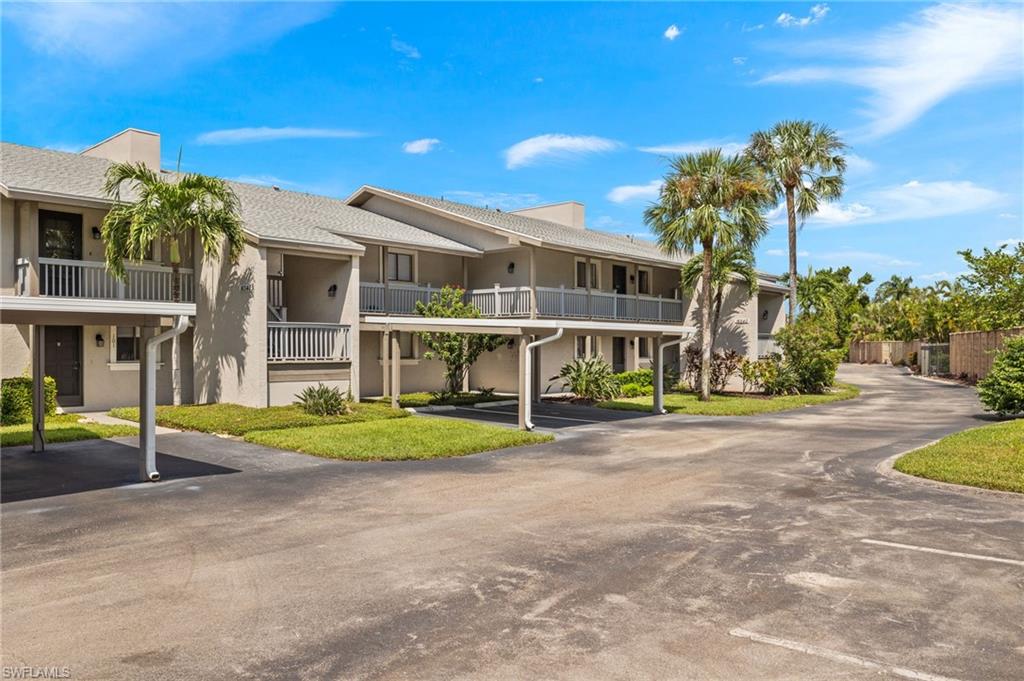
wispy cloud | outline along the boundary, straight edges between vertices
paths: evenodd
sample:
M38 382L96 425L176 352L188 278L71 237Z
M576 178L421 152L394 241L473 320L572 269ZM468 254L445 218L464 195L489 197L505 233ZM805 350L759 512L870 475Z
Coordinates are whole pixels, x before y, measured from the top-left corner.
M396 37L392 36L390 44L392 50L399 53L408 58L413 59L421 59L421 54L415 46L400 40Z
M737 56L732 58L732 62L734 65L741 66L746 64L747 58L742 56Z
M538 205L542 203L541 197L533 193L519 193L485 192L459 190L443 192L444 198L470 204L509 211Z
M545 134L526 139L515 144L505 150L506 168L513 169L533 165L542 160L563 160L592 154L612 151L621 147L621 143L610 139L594 136L577 136L561 134Z
M808 254L808 257L829 262L844 263L855 263L885 267L906 267L915 266L920 264L914 261L907 260L883 253L850 249Z
M402 146L404 152L411 154L427 154L441 144L441 140L436 138L424 138L406 142Z
M346 139L368 137L369 133L349 129L327 128L281 127L244 127L239 128L216 130L203 133L196 138L197 143L207 145L227 145L284 140L305 139Z
M78 153L90 145L87 144L75 143L52 143L44 145L44 148L56 151L71 153Z
M323 19L333 11L333 6L317 3L202 3L41 2L37 3L6 3L3 9L4 20L16 26L32 49L56 57L87 61L104 67L117 68L145 57L148 74L176 65L231 53L248 46L269 43L297 28Z
M663 182L660 178L643 185L626 185L614 187L606 196L607 200L616 203L623 203L640 200L652 200L657 199Z
M808 66L781 71L765 78L760 82L795 84L822 81L850 83L868 90L865 128L853 134L875 139L904 128L940 102L961 90L1018 78L1021 71L1021 51L1022 11L1019 6L933 5L920 11L913 21L902 23L874 35L851 40L829 41L817 45L817 52L850 57L859 64L851 66Z
M914 279L919 281L932 282L940 280L953 280L962 275L967 273L967 271L951 272L943 270L935 272L914 275Z
M778 16L775 22L778 25L785 27L791 27L804 28L810 25L818 23L824 20L830 9L827 4L816 4L811 7L808 16L799 18L789 13L784 12Z
M875 163L868 159L853 153L846 153L845 158L847 165L847 175L857 175L866 174L874 170L876 166Z
M1024 243L1024 239L1008 238L997 242L997 248L1015 248L1019 244Z
M721 148L723 153L731 155L742 152L745 147L744 143L726 140L707 139L698 141L682 142L652 146L638 147L638 150L643 152L664 155L672 155L694 153L711 148Z
M1018 217L1015 213L1004 212L1003 213L999 213L997 217L1004 219L1014 219ZM56 147L51 147L54 148Z
M663 34L665 38L670 41L674 41L682 32L676 24L672 24L666 28Z
M741 32L751 32L763 30L765 28L765 24L761 23L749 25L744 22L741 27Z
M262 186L274 186L281 187L296 186L296 183L271 175L261 174L259 175L241 175L236 177L226 178L229 180L241 183L261 185Z
M781 249L768 249L765 251L765 255L773 257L783 257L788 255L788 251ZM798 250L797 254L799 258L800 257L808 257L810 254L807 250L801 251Z

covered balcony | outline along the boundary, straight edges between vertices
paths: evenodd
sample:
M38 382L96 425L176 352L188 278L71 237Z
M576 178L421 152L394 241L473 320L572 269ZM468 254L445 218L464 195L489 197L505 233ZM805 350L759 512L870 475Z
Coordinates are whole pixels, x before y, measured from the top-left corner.
M33 275L30 260L20 257L16 262L16 295L33 295L69 298L195 303L193 269L179 267L179 300L174 302L173 289L173 270L169 267L146 263L126 265L127 275L125 281L121 281L108 274L104 262L40 257L38 261L38 273Z
M268 322L267 343L267 361L272 363L295 362L347 362L351 360L351 330L349 325L321 323L291 322Z

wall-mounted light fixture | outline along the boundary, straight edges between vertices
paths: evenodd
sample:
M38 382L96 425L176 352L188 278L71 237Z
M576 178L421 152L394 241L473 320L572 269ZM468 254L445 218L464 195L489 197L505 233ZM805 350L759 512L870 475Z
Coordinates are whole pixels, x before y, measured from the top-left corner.
M99 227L94 226L91 231L93 240L100 240L102 235Z
M98 333L95 336L96 347L100 348L104 347L104 338L102 334Z
M761 319L763 320L767 320L768 318L769 312L767 309L762 312Z
M507 271L509 274L513 274L515 270L515 263L514 261L509 263L507 267Z
M332 284L328 289L327 292L329 297L332 298L336 297L337 292L338 288L336 284Z
M636 277L634 274L630 274L629 279L631 283L635 282L636 281Z
M629 345L631 348L635 347L635 341L634 339L630 339L629 341Z

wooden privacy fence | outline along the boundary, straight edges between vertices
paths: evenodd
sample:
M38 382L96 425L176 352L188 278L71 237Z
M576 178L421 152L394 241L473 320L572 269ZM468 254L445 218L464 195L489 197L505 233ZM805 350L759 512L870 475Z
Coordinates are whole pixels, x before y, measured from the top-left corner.
M856 363L895 363L901 360L906 363L910 362L912 353L920 352L921 341L914 341L853 341L850 346L849 361Z
M991 368L995 353L1002 348L1005 339L1024 334L1024 327L992 331L976 331L950 333L950 373L957 378L963 376L972 381L976 381L986 376Z

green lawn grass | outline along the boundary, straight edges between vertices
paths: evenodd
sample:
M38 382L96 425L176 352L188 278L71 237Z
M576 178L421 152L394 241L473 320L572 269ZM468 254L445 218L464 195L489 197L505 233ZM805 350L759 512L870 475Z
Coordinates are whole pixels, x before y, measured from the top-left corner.
M458 456L491 450L550 441L554 438L549 434L531 433L461 420L419 417L413 417L395 422L374 421L370 422L250 432L245 437L246 441L282 449L286 449L329 458L373 461L423 459Z
M969 430L946 437L934 444L908 453L898 459L894 465L895 469L908 474L935 480L990 489L1024 493L1024 419L1017 419Z
M403 408L416 408L428 406L442 405L465 406L477 403L514 399L514 396L476 393L460 393L442 400L437 398L434 393L427 392L404 393L399 396L399 405ZM382 397L378 398L373 398L368 402L377 402L390 403L390 398Z
M819 395L793 395L769 397L754 395L713 395L710 402L700 402L695 393L669 393L664 396L664 406L669 413L717 416L742 416L783 411L813 405L849 399L859 395L859 389L853 385L843 384L836 384L833 392ZM623 398L597 403L596 406L611 409L639 411L650 411L653 404L653 396L644 396L633 398Z
M170 406L158 406L156 410L156 421L159 425L180 430L190 430L241 436L251 431L293 428L330 424L354 423L397 418L408 416L404 411L391 409L389 405L364 403L351 405L354 411L350 414L324 417L307 414L297 405L261 408L223 403L219 404ZM111 416L135 421L139 419L137 407L114 408L109 412Z
M111 425L85 422L81 421L81 417L75 414L61 414L46 417L46 426L45 438L48 443L64 442L121 436L137 435L138 427L127 425ZM18 446L32 443L32 424L0 425L0 446Z

